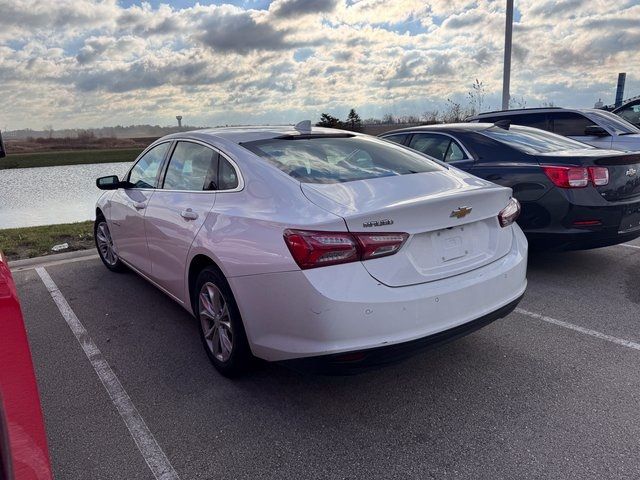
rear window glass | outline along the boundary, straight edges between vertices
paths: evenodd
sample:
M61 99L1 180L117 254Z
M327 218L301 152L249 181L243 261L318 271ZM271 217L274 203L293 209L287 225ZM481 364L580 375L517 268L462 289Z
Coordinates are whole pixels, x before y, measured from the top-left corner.
M373 138L356 136L352 137L313 137L259 140L241 145L264 159L284 172L304 183L336 183L390 176L428 172L444 169L440 165L420 154L399 146Z
M546 131L526 127L516 126L511 126L508 130L497 127L491 127L478 133L515 148L523 152L531 154L552 152L557 151L594 148L589 145Z

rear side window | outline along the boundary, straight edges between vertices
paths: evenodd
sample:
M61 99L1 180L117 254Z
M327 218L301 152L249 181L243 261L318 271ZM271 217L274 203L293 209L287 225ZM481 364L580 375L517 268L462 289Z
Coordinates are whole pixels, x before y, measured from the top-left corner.
M552 126L552 131L557 134L567 136L585 136L585 127L596 124L581 114L572 112L555 112L549 115Z
M386 140L392 141L392 142L404 145L409 135L410 134L395 134L382 137Z
M178 142L174 150L166 172L163 188L169 190L201 191L204 190L215 190L215 181L217 173L218 163L218 153L211 149L199 144L188 142Z
M391 176L437 171L443 168L436 163L417 153L381 140L362 136L342 137L314 136L310 137L295 137L277 138L244 143L241 145L299 181L307 183L336 183Z
M449 147L450 142L450 138L445 136L429 134L414 134L409 145L409 147L414 149L439 160L444 161L446 153Z
M155 188L158 175L163 161L171 142L165 142L154 147L145 153L138 161L131 170L129 174L128 181L133 184L137 188Z
M224 157L220 156L219 166L218 183L218 190L231 190L237 188L239 183L238 178L236 171L229 161L227 161Z

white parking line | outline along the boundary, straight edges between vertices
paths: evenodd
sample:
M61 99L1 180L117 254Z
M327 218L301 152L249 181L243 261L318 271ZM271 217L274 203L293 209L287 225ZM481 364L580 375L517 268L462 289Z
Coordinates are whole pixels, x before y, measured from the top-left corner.
M42 280L65 320L78 341L124 422L144 459L157 480L180 480L178 475L146 424L117 377L100 351L44 267L37 267L36 271Z
M614 343L618 345L640 351L640 344L635 342L623 339L609 335L556 319L536 313L525 310L521 308L516 308L515 312L565 328L579 332L587 335Z
M633 245L629 244L620 244L618 245L622 246L635 249L640 249L640 246Z

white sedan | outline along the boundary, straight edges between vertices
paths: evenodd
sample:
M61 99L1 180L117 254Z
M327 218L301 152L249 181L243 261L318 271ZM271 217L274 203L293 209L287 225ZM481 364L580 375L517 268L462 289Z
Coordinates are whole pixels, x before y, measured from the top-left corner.
M95 230L96 245L105 266L114 272L130 268L154 284L200 320L202 342L211 361L221 373L230 377L244 371L254 356L270 361L301 362L311 369L344 371L388 362L470 332L513 311L526 289L527 241L515 221L520 209L509 188L498 186L387 141L365 135L313 127L305 121L295 127L238 127L184 132L163 137L145 149L122 181L115 176L98 178L97 186L106 191L97 202Z

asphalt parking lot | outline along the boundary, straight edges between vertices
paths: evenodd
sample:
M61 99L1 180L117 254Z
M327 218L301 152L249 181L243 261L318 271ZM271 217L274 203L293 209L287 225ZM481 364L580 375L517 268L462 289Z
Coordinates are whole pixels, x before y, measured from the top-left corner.
M393 366L355 376L331 377L298 374L279 365L264 364L242 379L231 381L220 376L209 363L200 343L197 322L161 292L133 273L117 275L106 270L97 258L43 267L85 330L84 351L41 278L42 270L29 269L14 272L28 330L40 389L54 471L57 479L154 479L146 445L137 445L117 406L123 397L138 412L151 442L155 441L167 463L156 477L166 479L348 479L511 478L597 479L640 478L640 240L627 245L591 251L532 255L529 264L529 287L518 311L469 336ZM96 356L96 346L123 388L120 397L109 396L85 350Z

